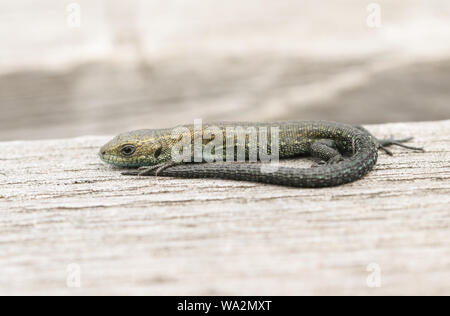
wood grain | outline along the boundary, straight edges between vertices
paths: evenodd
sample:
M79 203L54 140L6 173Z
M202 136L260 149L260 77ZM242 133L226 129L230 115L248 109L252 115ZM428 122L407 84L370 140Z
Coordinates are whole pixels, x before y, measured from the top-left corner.
M375 170L362 180L340 187L320 189L299 189L243 182L204 179L130 178L121 176L119 171L101 163L97 156L98 147L110 137L85 137L57 140L0 142L0 294L42 294L83 295L106 294L236 295L367 294L371 295L394 294L450 294L450 121L421 123L402 123L367 126L377 136L416 136L411 145L425 146L427 153L416 153L395 147L393 158L381 153ZM381 286L373 288L367 285L368 267L372 262L380 268ZM74 287L73 277L79 267L80 287Z

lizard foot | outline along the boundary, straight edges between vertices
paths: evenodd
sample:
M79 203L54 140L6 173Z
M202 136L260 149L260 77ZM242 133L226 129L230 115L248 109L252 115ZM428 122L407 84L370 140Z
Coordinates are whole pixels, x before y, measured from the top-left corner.
M380 149L387 153L388 155L392 156L393 154L387 147L395 145L401 147L412 150L424 152L425 151L424 149L420 147L415 147L402 144L413 139L413 137L411 137L400 139L395 139L391 136L390 138L381 140L377 140L378 145L378 149Z
M335 156L328 160L326 163L328 165L334 164L344 161L344 158L340 155L336 155L338 156Z
M313 163L311 166L311 168L315 168L326 165L330 165L335 164L341 162L345 160L341 155L338 155L333 157L327 161L321 160L320 158L312 157L309 159L313 161Z
M152 176L150 175L158 176L158 173L170 167L180 164L181 163L177 163L172 162L168 163L164 163L152 166L146 166L140 167L136 170L124 172L123 171L122 175L145 176Z

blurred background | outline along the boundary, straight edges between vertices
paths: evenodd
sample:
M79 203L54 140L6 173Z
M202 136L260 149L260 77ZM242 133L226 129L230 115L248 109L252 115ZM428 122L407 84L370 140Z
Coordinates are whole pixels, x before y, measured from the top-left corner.
M242 120L321 119L355 123L372 123L450 119L450 0L385 0L376 2L356 0L244 0L88 0L72 1L50 0L1 0L0 5L0 140L35 139L114 134L132 129L168 127L184 123L192 123L194 118L206 120Z

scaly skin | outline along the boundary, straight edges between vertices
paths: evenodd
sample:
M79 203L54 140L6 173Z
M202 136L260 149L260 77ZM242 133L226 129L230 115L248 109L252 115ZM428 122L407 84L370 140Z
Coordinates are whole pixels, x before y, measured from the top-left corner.
M192 125L181 126L188 129L184 133L193 144L196 133L204 133L207 128L213 126L217 126L225 141L227 134L226 128L239 126L245 128L252 126L258 129L262 127L279 127L279 159L301 156L311 156L321 160L325 164L312 168L297 168L280 166L273 172L266 172L261 169L261 164L245 162L183 163L172 163L172 147L179 142L180 138L171 137L173 129L140 130L121 134L102 147L99 154L102 160L116 166L140 168L136 171L125 172L126 175L152 175L189 178L218 178L259 182L298 187L325 187L334 186L354 181L361 178L369 172L377 162L377 149L382 149L391 154L385 147L392 145L396 145L415 150L423 149L406 146L401 143L411 139L397 140L390 139L379 141L363 128L333 122L317 121L287 121L283 122L254 123L241 122L203 124L203 130L195 132ZM245 157L249 158L248 136L245 141ZM214 136L202 141L203 149ZM238 139L234 138L236 147L240 145ZM233 149L235 161L237 153ZM272 149L268 146L269 154ZM224 147L224 158L226 151Z

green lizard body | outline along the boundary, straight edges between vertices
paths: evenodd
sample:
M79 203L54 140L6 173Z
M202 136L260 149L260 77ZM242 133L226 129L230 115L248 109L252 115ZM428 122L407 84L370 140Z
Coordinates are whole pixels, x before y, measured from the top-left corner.
M199 129L191 125L181 126L184 132L176 134L173 129L158 129L140 130L121 134L102 147L99 154L102 160L116 166L140 168L135 171L124 172L128 175L152 175L191 178L218 178L259 182L298 187L325 187L338 185L354 181L361 178L371 170L376 163L378 149L382 149L391 154L385 146L396 145L415 150L423 150L401 144L411 139L396 140L392 139L379 141L363 128L333 122L317 121L287 121L282 122L255 123L239 122L205 124ZM263 146L259 135L253 144L248 133L242 138L230 134L230 128L238 127L247 130L254 127L256 130L277 128L278 144L278 155L279 159L303 156L311 156L323 162L322 165L311 168L297 168L280 166L270 172L264 171L259 164L241 161L235 162L205 162L209 156L222 152L224 159L237 160L239 148L243 148L244 157L247 161L252 155L252 144L258 148L256 158L262 161L261 150ZM174 162L174 147L179 145L181 135L191 146L200 138L201 150L205 151L205 147L220 136L223 141L213 152L203 156L202 163L186 163ZM264 149L269 153L275 150L272 143L274 134L269 133L267 145ZM231 151L227 151L230 147L234 147ZM231 145L227 140L232 140Z

